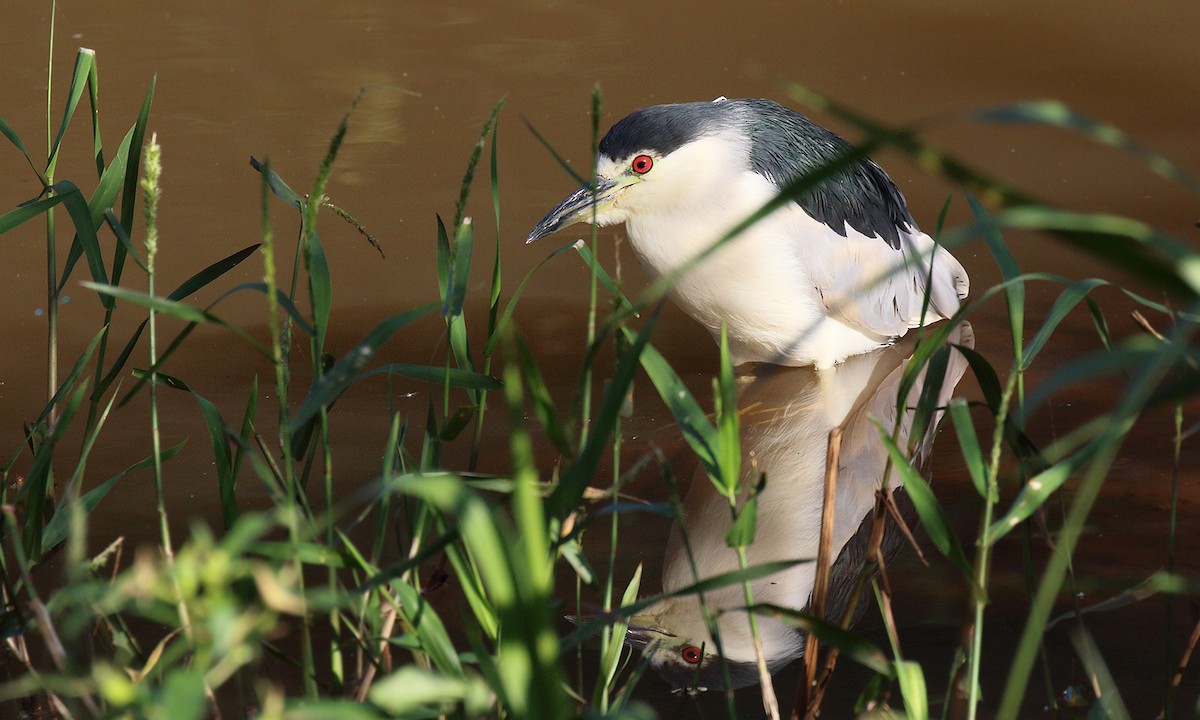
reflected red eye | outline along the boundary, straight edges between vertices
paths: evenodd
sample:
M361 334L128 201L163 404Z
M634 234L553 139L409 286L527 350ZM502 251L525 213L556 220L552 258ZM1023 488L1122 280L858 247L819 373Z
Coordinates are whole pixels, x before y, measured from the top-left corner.
M699 663L702 658L701 650L697 647L693 646L685 646L681 652L683 658L687 663L695 665Z
M649 172L653 166L653 159L648 155L640 155L635 157L631 163L631 168L635 173L640 175Z

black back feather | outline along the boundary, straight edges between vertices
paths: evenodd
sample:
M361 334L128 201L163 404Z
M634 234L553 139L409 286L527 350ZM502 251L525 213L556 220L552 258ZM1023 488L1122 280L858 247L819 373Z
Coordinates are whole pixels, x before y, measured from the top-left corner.
M798 113L767 99L741 99L654 106L638 109L615 124L600 143L599 152L617 161L640 151L651 150L663 156L700 137L733 127L740 127L750 138L749 161L751 168L781 188L832 163L853 149L844 139ZM899 231L911 232L917 229L900 191L881 168L868 158L854 162L796 199L808 214L844 237L846 225L865 235L881 237L892 248L900 248Z

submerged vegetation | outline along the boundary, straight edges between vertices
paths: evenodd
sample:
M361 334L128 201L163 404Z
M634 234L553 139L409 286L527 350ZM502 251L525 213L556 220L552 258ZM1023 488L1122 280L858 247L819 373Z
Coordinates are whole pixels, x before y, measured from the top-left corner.
M647 375L733 518L727 541L740 567L671 592L676 598L740 586L754 614L781 619L811 634L797 716L816 716L839 656L871 671L854 711L882 716L1014 718L1047 704L1065 716L1189 715L1198 701L1180 688L1197 635L1173 647L1160 708L1127 710L1082 613L1071 619L1071 637L1087 683L1078 690L1081 707L1058 705L1063 673L1045 658L1042 633L1075 581L1071 561L1094 505L1138 416L1154 406L1175 407L1176 465L1164 543L1177 557L1178 448L1189 433L1183 408L1198 386L1195 334L1200 257L1191 245L1129 219L1052 209L939 153L908 132L870 123L796 86L792 99L858 125L869 138L845 163L885 144L898 148L966 187L973 223L938 233L945 246L983 242L1001 272L1002 283L978 292L951 321L922 330L896 391L898 416L922 376L912 433L878 427L928 540L960 573L970 601L963 613L962 647L934 667L904 658L891 602L877 537L859 579L867 612L882 618L889 646L878 647L835 617L754 603L750 583L786 566L748 564L762 479L743 463L735 376L726 359L714 382L711 416L651 342L667 282L628 298L596 257L595 242L564 245L545 259L564 263L573 252L592 269L586 340L571 397L554 397L513 318L529 276L514 288L502 282L497 103L468 159L455 217L436 234L439 297L380 322L348 350L328 343L334 317L329 262L316 225L349 116L343 120L307 194L295 191L265 161L252 163L261 178L262 242L214 262L168 293L155 284L155 255L173 250L156 236L160 171L171 155L146 135L154 91L114 152L101 143L95 56L85 49L77 57L64 112L41 165L2 118L0 131L27 160L43 191L0 217L0 234L36 219L46 224L49 400L38 417L27 419L3 469L2 547L6 675L0 701L31 716L188 718L253 714L259 717L650 717L654 712L634 694L648 667L625 643L631 618L665 598L644 593L641 572L617 576L618 515L633 512L678 513L677 503L633 503L623 487L637 473L658 473L668 496L677 497L671 467L660 456L628 457L621 428L635 376ZM377 480L348 498L335 494L338 449L331 436L339 396L358 381L380 374L428 383L430 400L422 424L393 414ZM1146 311L1145 333L1117 338L1092 292L1110 282L1021 270L1003 240L1008 229L1041 229L1171 296L1171 306L1121 290ZM244 411L232 418L168 371L195 327L221 325L262 355L273 374L247 387ZM166 501L166 488L180 477L158 423L162 395L190 393L211 442L222 526L206 528ZM940 409L948 415L980 511L975 537L962 539L911 458ZM1025 620L1012 659L984 658L994 550L1002 541L1024 544L1030 588ZM126 474L152 471L161 536L158 547L123 551L121 539L88 535L89 516L110 511L104 497ZM87 473L89 455L105 437L111 415L129 402L148 403L152 454L101 483ZM1055 103L1041 101L991 111L983 120L1053 124L1145 158L1150 167L1196 189L1198 184L1168 162ZM1055 394L1086 377L1111 382L1114 400L1102 414L1048 437L1030 432L1030 419ZM60 358L56 312L60 293L85 270L105 317L85 351L68 363ZM1067 314L1088 311L1106 349L1053 369L1027 388L1028 372ZM382 346L414 322L438 314L445 323L444 363L431 366L372 363ZM987 357L950 337L963 319L1004 298L1013 356ZM97 176L94 185L54 177L62 140L82 107L90 107ZM269 336L266 342L220 317L221 301L248 292L263 299ZM502 478L475 473L486 424L505 426L511 471ZM952 353L959 353L981 390L981 401L938 401ZM238 265L261 261L262 282L233 286L206 308L188 300ZM1135 589L1194 599L1200 583L1168 566ZM468 277L480 256L493 262L484 316L467 318ZM494 218L473 223L466 206L480 168L487 168ZM1058 296L1046 317L1026 317L1026 288L1050 286ZM612 536L608 557L586 556L581 537L588 531ZM110 337L117 312L146 317L130 338ZM281 245L276 229L300 218L295 257ZM251 508L243 495L252 482L269 496L268 509ZM788 202L836 166L788 187L778 202ZM997 696L981 697L982 677L1004 677ZM465 467L442 459L450 445L467 448ZM159 333L163 316L186 323L173 338ZM491 258L475 239L494 219ZM927 680L950 674L943 695L931 695ZM122 279L144 272L149 290L133 290ZM554 457L535 455L534 437L545 437ZM599 135L600 97L595 93L592 136ZM611 368L596 360L609 345L616 350ZM780 700L796 697L798 688L774 686ZM595 597L600 610L588 617L583 597ZM57 255L64 235L73 236L66 258ZM851 708L825 708L827 716L848 716ZM581 616L564 633L561 616ZM452 592L461 609L437 600Z

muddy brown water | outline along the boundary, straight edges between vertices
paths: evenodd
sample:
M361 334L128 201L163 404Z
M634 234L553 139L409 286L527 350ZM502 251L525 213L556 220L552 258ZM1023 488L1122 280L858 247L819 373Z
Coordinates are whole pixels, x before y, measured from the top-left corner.
M248 156L266 157L300 191L308 186L332 133L361 86L367 87L338 160L328 193L378 235L387 260L330 216L321 226L334 277L334 352L345 348L383 317L434 298L434 212L450 218L468 153L491 106L506 93L499 148L506 297L527 269L578 229L525 248L525 233L573 184L521 123L525 117L577 168L588 168L589 94L595 81L604 88L604 127L641 104L760 95L788 102L782 82L796 80L865 114L897 125L935 118L926 136L982 169L1066 208L1128 215L1195 242L1196 197L1130 158L1058 130L977 124L964 119L972 110L1028 98L1056 98L1123 129L1140 143L1200 173L1197 120L1200 115L1200 4L873 2L716 5L529 2L263 4L220 1L205 3L165 2L147 8L76 2L58 4L54 115L57 121L76 46L98 51L103 133L112 148L132 121L152 75L159 78L150 125L164 147L160 287L170 288L204 265L258 240L258 177L247 165ZM1165 565L1171 455L1170 413L1155 409L1133 431L1092 518L1074 567L1091 600L1134 583ZM45 253L40 226L29 224L0 241L4 352L0 354L0 418L15 449L22 421L36 416L45 400ZM1098 616L1093 631L1136 718L1158 713L1168 664L1194 619L1181 603L1168 627L1162 597ZM945 562L922 568L910 553L896 560L896 610L907 654L924 662L936 697L966 608L963 584ZM587 273L567 254L533 281L516 317L546 367L556 396L566 398L582 349ZM44 146L46 5L7 8L0 33L0 112L32 149ZM203 329L170 369L235 416L253 374L269 369L250 352L216 330ZM165 396L168 442L192 438L169 474L173 517L183 528L188 515L216 516L215 481L200 420L189 397ZM379 384L350 393L339 405L334 441L346 488L372 478L386 429L387 391ZM1024 610L1019 544L997 550L996 603L988 613L985 703L997 701ZM714 345L686 316L668 310L655 341L702 398L717 364ZM152 482L140 475L126 479L93 517L95 541L118 534L152 540ZM88 470L94 483L149 451L143 405L118 412ZM1112 383L1072 389L1035 416L1030 433L1043 442L1110 405L1119 387ZM973 535L977 509L951 435L944 432L933 458L933 479L965 538ZM676 457L682 478L692 473L667 413L652 402L649 384L639 381L639 412L627 423L631 454L657 444ZM1071 275L1122 276L1037 234L1009 236L1022 267ZM930 229L951 187L887 150L877 156L905 193L918 222ZM622 574L645 562L648 591L656 584L668 527L640 518L623 522ZM1195 450L1185 445L1180 488L1179 569L1195 576L1200 528ZM95 300L76 287L61 310L63 356L69 364L94 332L100 314ZM1040 359L1029 381L1098 344L1085 314L1075 314ZM37 193L36 180L8 145L0 153L0 201L6 209ZM434 360L438 325L427 321L394 340L382 355L397 362ZM1008 351L1002 301L974 316L978 349L1000 365ZM481 242L471 293L486 293L492 218L482 183L471 206ZM87 182L89 144L80 115L57 176ZM697 708L648 677L642 689L664 714L719 715L719 705ZM1065 638L1050 635L1057 692L1082 678ZM999 276L978 242L956 252L980 290ZM244 296L223 303L219 312L240 325L262 326L261 300ZM392 401L418 419L424 413L427 387L400 387ZM1130 332L1127 307L1115 293L1099 294L1118 333ZM504 471L500 428L492 427L482 469ZM1052 287L1030 286L1031 326L1054 300ZM829 701L848 708L861 683L846 662L844 686ZM279 203L272 204L278 239L290 242L296 219ZM621 254L627 284L638 288L643 279L627 250ZM222 285L258 279L253 259ZM778 680L785 705L795 687L795 666ZM1034 677L1028 713L1038 715L1043 694ZM127 336L139 318L118 317L117 337ZM1182 697L1194 704L1198 677L1193 669ZM965 204L956 196L950 221L963 220ZM867 619L864 631L882 643L882 632ZM662 489L646 483L637 491L651 498Z

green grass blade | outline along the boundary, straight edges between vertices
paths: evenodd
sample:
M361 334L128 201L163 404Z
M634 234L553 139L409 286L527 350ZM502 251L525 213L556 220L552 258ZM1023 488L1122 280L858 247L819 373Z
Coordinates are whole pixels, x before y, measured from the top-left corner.
M473 390L496 390L503 387L503 383L495 377L476 372L459 369L410 364L395 363L374 368L358 375L348 384L354 384L369 377L382 374L392 374L438 385L447 383L451 386Z
M142 152L149 116L157 81L157 75L152 77L134 126L131 142L131 157L126 166L126 173L122 190L122 198L120 223L127 235L132 233L138 185L139 172L142 166ZM120 262L115 262L113 272L115 285L119 276Z
M16 208L0 216L0 235L19 226L25 222L44 213L51 208L65 201L65 195L55 195L23 203Z
M530 395L535 414L558 453L569 461L574 457L574 449L569 438L570 434L559 415L531 351L522 336L514 333L514 342L519 360L523 379Z
M965 556L960 543L946 514L929 486L893 441L889 434L876 420L875 422L879 435L892 461L893 466L901 476L904 488L916 510L922 526L940 552L964 573L967 578L973 577L971 567Z
M612 684L616 677L620 659L625 649L624 643L628 628L628 621L619 620L613 624L607 647L607 651L601 659L599 671L599 680L596 687L597 695L603 694L607 695L611 690ZM642 574L642 566L639 562L633 576L628 584L622 597L622 607L636 602Z
M1093 288L1110 285L1107 281L1093 278L1078 281L1068 286L1056 299L1041 327L1027 345L1023 353L1023 369L1029 368L1033 360L1068 313L1076 307L1080 301L1085 299Z
M105 211L110 211L115 204L118 194L122 189L127 172L127 162L136 128L132 126L124 137L110 163L103 171L88 204L92 216L94 228L98 228L102 222Z
M78 381L104 335L105 331L103 327L92 339L83 353L79 356L66 376L61 382L55 393L45 406L34 424L38 425L47 419L58 406L62 398L68 394Z
M85 380L70 396L59 417L35 454L33 461L18 494L18 498L25 498L26 506L22 538L24 552L34 562L39 561L43 553L44 513L46 509L51 475L51 465L54 448L69 426L71 420L87 395L88 384Z
M1024 284L1020 279L1021 273L1015 260L1004 241L998 227L981 203L974 196L967 194L967 201L975 221L981 228L988 246L1007 284L1005 292L1011 336L1014 348L1018 355L1016 359L1019 365L1023 361L1020 355L1024 345L1024 309L1025 305Z
M1096 453L1099 448L1094 440L1069 458L1050 467L1028 480L1020 491L1006 515L993 523L987 530L985 541L992 545L1044 505L1051 495L1058 491L1071 476Z
M949 406L949 414L953 423L963 459L973 484L981 497L986 499L988 495L986 473L982 450L970 414L969 403L963 398L953 398Z
M304 196L292 189L280 176L251 155L250 164L253 169L263 175L268 187L272 193L289 204L302 210L306 202Z
M0 134L2 134L17 148L37 177L42 186L45 187L49 185L45 177L33 162L26 149L23 143L16 132L7 121L0 117Z
M62 141L79 102L90 78L94 80L95 58L95 51L85 48L80 48L77 54L67 101L57 135L51 147L47 163L46 176L53 177Z
M704 593L732 585L739 585L778 573L803 563L814 562L816 558L768 562L708 577L674 591L647 597L581 623L574 632L561 640L561 648L563 652L571 650L603 628L609 626L617 619L630 617L666 599Z
M566 160L561 157L553 147L530 122L530 121L522 115L522 120L526 127L534 136L539 142L552 156L562 169L564 169L577 184L582 185L588 182L575 171Z
M973 349L961 346L955 347L967 360L969 365L979 384L987 405L994 415L999 415L1003 394L1002 389L995 370L987 359Z
M517 304L528 284L536 273L550 260L574 248L574 242L559 247L540 261L527 273L506 305L489 337L484 349L484 356L489 357L493 355L496 346L507 331Z
M931 356L925 370L925 380L922 386L915 410L912 415L912 423L908 432L908 449L910 454L922 444L930 427L938 416L938 401L944 383L952 347L943 345Z
M79 500L85 514L94 510L116 483L131 473L152 467L154 459L151 455L131 465L81 496ZM44 530L42 540L46 553L66 540L69 529L69 509L60 503ZM186 439L178 444L163 451L160 456L164 462L178 454L187 443Z
M1100 144L1121 150L1140 159L1153 171L1163 177L1181 184L1196 193L1200 193L1200 180L1185 171L1163 156L1149 150L1136 143L1115 126L1083 116L1062 102L1054 100L1029 100L1002 107L982 110L974 114L982 121L1006 123L1024 123L1053 126L1076 132Z
M720 342L720 363L719 378L714 384L714 395L717 399L715 411L718 464L719 472L715 480L725 496L732 501L736 495L741 478L741 450L737 401L737 390L730 359L727 332L723 323ZM753 541L753 508L748 505L750 516L745 522L740 515L731 530L731 536L740 524L749 523L750 540L730 547L744 547ZM744 527L741 532L745 534Z
M304 252L310 295L312 318L313 359L315 364L319 363L319 359L324 350L332 309L332 284L328 262L315 227L305 232ZM319 370L314 364L314 369Z
M866 640L838 626L800 610L765 603L748 606L747 611L772 617L811 633L817 637L825 647L836 647L841 654L877 673L889 677L895 674L891 663L881 650Z
M218 495L221 509L223 526L227 530L231 529L238 518L236 490L236 477L233 473L233 461L229 442L227 438L227 426L216 406L197 392L192 391L192 395L200 407L209 435L218 484Z
M662 308L661 303L638 335L622 355L605 390L603 400L592 429L574 462L566 471L548 501L548 514L552 517L561 518L574 509L582 497L585 487L591 480L600 457L607 447L620 413L629 386L632 382L642 354L647 345Z
M437 305L431 304L389 318L379 323L352 349L344 356L319 380L313 385L301 406L289 420L289 432L294 433L353 382L353 378L374 356L383 344L403 328L432 311Z

